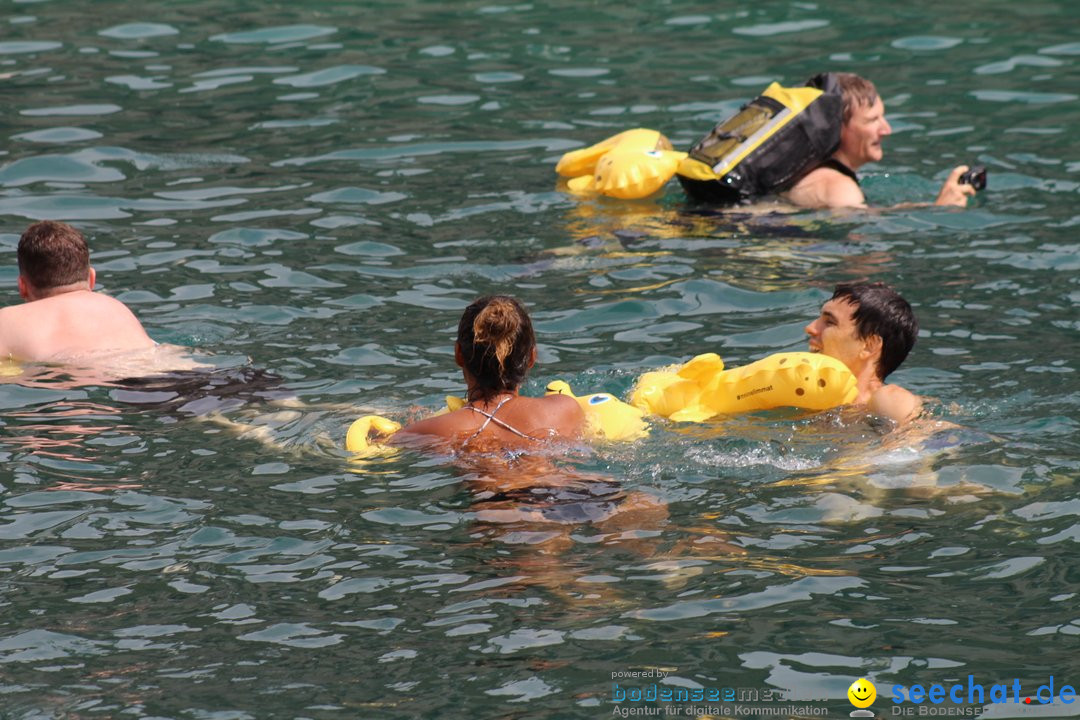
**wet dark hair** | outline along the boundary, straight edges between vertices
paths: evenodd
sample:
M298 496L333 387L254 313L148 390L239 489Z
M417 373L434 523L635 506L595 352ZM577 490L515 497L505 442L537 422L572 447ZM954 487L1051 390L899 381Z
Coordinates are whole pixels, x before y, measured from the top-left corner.
M862 339L875 335L882 338L882 347L876 370L879 378L883 380L905 360L915 343L918 335L918 322L909 303L892 288L881 282L870 283L861 282L838 284L835 288L832 299L846 301L856 306L852 316L858 338Z
M871 106L878 98L878 92L872 82L854 73L835 73L835 77L843 98L843 113L842 120L844 124L848 123L856 106Z
M487 400L501 392L516 390L525 379L536 342L530 318L523 305L517 299L504 295L480 297L466 308L459 323L457 340L465 367L475 380L475 386L470 390L468 400Z
M17 259L20 274L37 290L46 290L87 281L89 272L89 250L83 235L75 228L62 222L42 221L31 225L22 235L18 244Z

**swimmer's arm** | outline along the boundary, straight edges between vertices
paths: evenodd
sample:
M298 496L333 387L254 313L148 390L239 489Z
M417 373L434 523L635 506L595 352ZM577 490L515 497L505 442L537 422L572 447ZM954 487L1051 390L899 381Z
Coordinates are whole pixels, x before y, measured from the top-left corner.
M884 208L882 210L896 210L922 208L937 206L947 206L966 207L968 199L976 194L976 190L972 185L959 183L959 177L970 168L966 165L961 165L953 169L943 184L934 203L922 202L913 202L901 203Z
M902 387L895 385L885 385L872 395L868 404L868 409L874 414L891 419L900 425L905 425L918 417L922 410L922 402L920 398Z
M10 313L6 312L9 308L0 308L0 362L14 362L18 360L13 343L10 343L8 329L14 322L10 317Z
M438 415L410 423L391 435L386 435L372 439L377 442L384 442L388 444L397 446L414 444L425 439L438 438L447 439L460 430L456 425L452 427L447 421L453 413Z

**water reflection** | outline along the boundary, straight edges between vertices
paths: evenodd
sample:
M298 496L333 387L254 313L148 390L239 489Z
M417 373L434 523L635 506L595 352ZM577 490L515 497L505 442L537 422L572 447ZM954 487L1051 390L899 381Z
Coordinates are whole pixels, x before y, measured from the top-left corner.
M654 494L626 489L624 483L613 477L578 471L539 456L521 456L508 463L492 458L471 457L464 461L464 483L470 494L469 514L474 521L468 535L516 547L509 562L527 582L543 585L568 597L578 595L574 574L564 561L573 546L581 542L600 543L644 556L652 555L668 516L667 504ZM586 541L579 533L589 534Z
M47 403L32 409L5 412L5 425L10 433L4 442L16 450L13 454L15 460L33 457L35 462L62 460L69 467L77 467L79 463L92 463L95 455L88 441L102 437L102 444L118 444L116 438L131 432L132 428L116 421L121 419L121 409L93 402L76 400ZM92 482L92 478L82 478L78 480Z

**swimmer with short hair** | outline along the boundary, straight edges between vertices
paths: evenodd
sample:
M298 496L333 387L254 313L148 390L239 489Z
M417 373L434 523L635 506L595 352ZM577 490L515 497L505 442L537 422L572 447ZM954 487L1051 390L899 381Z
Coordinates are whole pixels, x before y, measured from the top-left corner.
M838 283L831 299L823 304L819 317L805 327L811 352L820 352L842 361L856 377L858 394L853 404L864 405L872 412L903 424L915 419L921 411L922 403L919 397L902 387L884 383L885 378L903 362L916 342L919 325L909 303L893 289L883 283Z
M882 141L893 132L885 116L885 107L872 82L853 73L835 73L843 100L843 111L840 144L833 156L800 179L784 196L791 202L802 207L822 208L867 207L866 200L855 172L864 164L881 161L883 157ZM953 169L943 184L934 204L965 207L968 199L977 192L972 185L960 182L960 177L969 169L966 164Z
M393 435L392 442L402 445L422 437L442 439L456 449L530 449L549 441L580 439L586 419L577 400L565 395L550 395L536 398L519 396L519 389L537 358L536 340L528 313L518 300L503 294L478 298L466 308L459 323L454 359L462 371L467 387L467 404L460 409L410 424Z
M25 303L0 309L0 357L27 362L63 361L95 353L135 350L154 347L155 343L129 308L118 300L93 291L97 274L89 262L89 249L83 236L76 228L61 222L45 221L32 224L21 237L17 248L19 293Z

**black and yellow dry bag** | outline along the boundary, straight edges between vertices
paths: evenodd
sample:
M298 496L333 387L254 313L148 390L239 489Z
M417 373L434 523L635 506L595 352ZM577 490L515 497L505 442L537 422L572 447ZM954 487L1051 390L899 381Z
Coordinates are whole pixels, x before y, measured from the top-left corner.
M711 202L738 203L754 197L787 190L804 175L830 157L839 147L843 105L841 93L832 74L821 74L812 78L805 87L785 88L774 82L758 97L743 107L739 113L719 124L689 151L688 157L681 161L676 172L686 192L695 199Z

